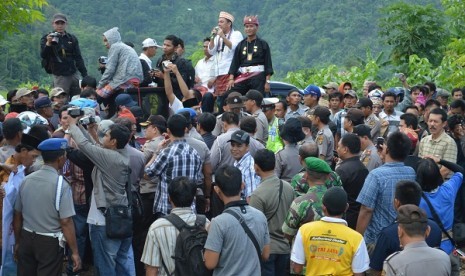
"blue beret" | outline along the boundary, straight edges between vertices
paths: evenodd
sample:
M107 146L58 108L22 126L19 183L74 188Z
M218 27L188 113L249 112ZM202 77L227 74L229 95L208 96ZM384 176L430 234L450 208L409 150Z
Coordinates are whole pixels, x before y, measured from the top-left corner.
M52 104L51 100L47 97L40 97L34 101L34 108L37 109L46 107L50 107Z
M192 119L196 117L197 115L196 111L194 109L190 108L182 108L178 110L177 110L176 114L179 114L183 112L188 112L190 114L190 118Z
M38 150L43 151L52 151L63 150L67 148L68 147L68 143L66 139L60 138L50 138L41 142L38 146Z

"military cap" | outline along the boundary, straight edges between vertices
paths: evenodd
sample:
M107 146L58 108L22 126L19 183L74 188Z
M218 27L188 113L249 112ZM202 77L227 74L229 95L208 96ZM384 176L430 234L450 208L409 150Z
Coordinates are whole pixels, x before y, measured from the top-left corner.
M428 219L426 213L422 209L415 205L411 204L407 204L399 207L400 208L396 211L398 212L397 218L397 222L400 224L409 224L417 222L423 223L427 223Z
M313 157L307 157L305 160L305 168L308 170L316 172L325 173L331 173L332 171L330 167L327 163L327 162L319 158Z
M68 142L66 139L62 138L50 138L43 141L38 145L38 149L41 151L52 151L65 150L68 146Z

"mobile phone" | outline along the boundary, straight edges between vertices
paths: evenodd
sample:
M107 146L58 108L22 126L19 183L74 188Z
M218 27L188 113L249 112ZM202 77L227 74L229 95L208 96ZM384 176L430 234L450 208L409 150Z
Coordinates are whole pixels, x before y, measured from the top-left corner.
M465 257L465 252L464 252L461 250L456 248L455 250L457 254L463 257Z
M376 146L379 150L383 144L384 144L385 140L383 137L377 137L377 141Z

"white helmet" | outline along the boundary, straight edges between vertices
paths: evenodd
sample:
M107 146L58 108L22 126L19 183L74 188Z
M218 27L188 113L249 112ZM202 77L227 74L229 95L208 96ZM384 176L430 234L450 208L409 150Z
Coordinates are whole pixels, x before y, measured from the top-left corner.
M23 126L23 133L27 134L32 126L37 125L48 125L48 121L42 116L34 112L30 111L25 111L23 112L22 112L16 117L20 119L20 120Z

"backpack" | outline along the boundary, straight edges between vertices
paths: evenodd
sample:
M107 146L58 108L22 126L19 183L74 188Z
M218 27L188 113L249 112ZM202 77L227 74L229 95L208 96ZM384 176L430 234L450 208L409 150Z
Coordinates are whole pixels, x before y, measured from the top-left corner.
M176 240L175 253L172 257L175 261L175 268L174 275L179 276L189 276L212 275L212 271L208 270L205 266L203 256L204 246L206 242L208 233L205 229L206 219L205 215L196 215L195 225L191 226L186 223L178 216L174 214L171 214L164 217L166 219L171 223L179 230L179 234ZM162 259L163 266L167 274L171 275L168 270Z

